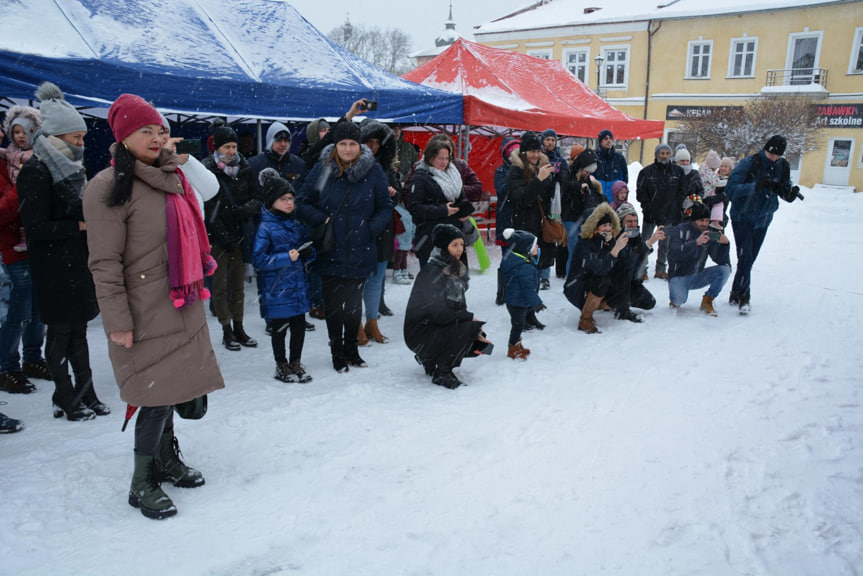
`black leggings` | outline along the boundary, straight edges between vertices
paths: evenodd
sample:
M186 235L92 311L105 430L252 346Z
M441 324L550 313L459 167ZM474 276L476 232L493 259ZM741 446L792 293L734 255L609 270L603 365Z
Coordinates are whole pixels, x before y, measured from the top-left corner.
M174 406L140 407L135 426L135 453L147 455L155 455L158 451L162 433L168 431L173 431L173 418Z
M277 363L286 363L286 351L285 347L286 331L290 330L290 363L301 361L301 359L305 336L305 314L300 314L293 317L284 319L280 318L271 320L271 341L274 357Z
M82 401L92 386L92 379L87 338L87 322L63 324L48 324L45 351L45 360L55 384L54 402L65 409L72 409L78 402ZM69 373L70 364L74 375L75 384Z
M322 291L326 316L326 323L330 342L336 345L343 345L347 348L357 345L357 337L362 317L362 296L365 279L344 278L332 276L323 276L322 281Z

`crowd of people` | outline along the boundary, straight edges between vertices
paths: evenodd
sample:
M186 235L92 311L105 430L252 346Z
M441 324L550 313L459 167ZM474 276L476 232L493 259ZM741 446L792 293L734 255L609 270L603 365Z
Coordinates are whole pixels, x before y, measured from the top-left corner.
M322 118L309 123L298 156L291 153L293 135L285 123L273 122L267 130L264 151L249 158L239 150L241 137L227 124L213 129L211 153L201 160L178 151L166 117L139 96L124 93L111 105L107 120L114 137L110 165L88 181L82 159L87 125L57 86L46 82L36 93L40 107L15 106L7 111L4 129L11 141L0 153L0 251L12 291L0 330L0 389L13 394L33 392L37 379L54 382L53 416L81 422L111 413L95 394L86 325L100 314L121 399L137 412L129 504L157 520L177 513L162 484L196 488L205 482L202 473L181 461L172 417L199 418L206 409L206 395L225 386L208 329L205 299L222 328L221 345L231 353L259 345L244 329L247 276L253 269L260 313L270 339L276 380L303 383L314 378L302 361L306 332L316 328L305 315L325 321L333 369L340 374L368 367L359 350L370 343L388 343L377 319L392 314L384 299L388 267L394 283L412 285L403 320L404 341L433 383L453 390L462 383L454 371L464 359L492 353L494 346L481 320L468 310L469 270L465 251L480 237L470 217L483 193L482 184L446 134L432 136L423 150L404 140L402 128L368 118L355 123L368 101L360 99L335 123ZM635 190L644 222L629 199L628 167L609 129L598 133L596 149L574 144L566 155L553 128L504 138L494 183L497 196L496 243L502 248L495 300L511 317L506 356L522 362L530 357L522 333L545 328L538 318L553 268L562 279L564 297L581 311L578 330L599 334L595 312L610 309L616 319L640 323L658 299L645 287L649 257L656 250L654 279L667 280L669 307L683 307L690 291L705 288L699 310L716 317L715 300L732 273L728 224L733 230L738 255L730 300L743 315L751 310L751 271L781 197L791 203L800 193L791 184L783 136L772 136L762 150L738 163L711 150L696 171L688 149L657 145L654 162L640 170ZM24 424L0 413L0 433L18 432ZM407 268L411 253L419 260L416 278Z

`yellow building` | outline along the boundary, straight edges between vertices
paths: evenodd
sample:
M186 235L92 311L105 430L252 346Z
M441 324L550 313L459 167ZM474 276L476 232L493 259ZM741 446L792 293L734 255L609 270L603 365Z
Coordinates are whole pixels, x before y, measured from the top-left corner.
M716 107L741 106L759 94L810 95L826 127L823 147L800 157L789 155L793 180L809 187L817 183L863 188L863 0L669 0L661 5L640 0L542 0L474 29L477 42L559 61L581 80L606 97L611 104L634 117L666 120L666 142L686 141L688 136L680 130L682 118L705 113ZM656 140L633 143L628 150L628 161L652 162ZM695 150L696 158L702 159L707 150Z

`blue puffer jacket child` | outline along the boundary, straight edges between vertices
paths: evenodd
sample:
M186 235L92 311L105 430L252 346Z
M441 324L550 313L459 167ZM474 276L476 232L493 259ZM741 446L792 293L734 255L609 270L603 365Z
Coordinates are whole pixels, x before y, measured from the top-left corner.
M261 288L260 294L262 314L267 320L278 319L285 319L304 314L310 310L309 287L305 265L315 259L315 252L311 246L304 250L300 258L291 262L289 251L298 248L309 238L306 229L293 215L271 211L265 208L261 212L261 221L256 234L253 249L253 263L257 271Z
M530 253L537 240L536 236L525 231L509 228L503 231L503 238L509 243L510 249L503 258L501 268L505 288L504 293L505 303L510 306L533 309L537 309L544 304L538 294L540 279L540 273L536 266L539 257L531 258Z

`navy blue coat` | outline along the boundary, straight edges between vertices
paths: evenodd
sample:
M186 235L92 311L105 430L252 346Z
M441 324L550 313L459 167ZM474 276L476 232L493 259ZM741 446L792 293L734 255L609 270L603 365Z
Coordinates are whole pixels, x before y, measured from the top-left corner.
M319 254L313 266L314 270L320 275L354 279L367 278L375 272L378 259L376 239L393 217L393 205L389 194L387 177L367 146L362 146L360 158L340 176L338 166L331 156L334 145L330 145L322 151L320 160L307 176L297 201L297 215L309 227L319 226L329 217L334 218L335 248L324 254Z
M264 168L270 167L278 171L280 176L291 183L292 187L297 191L302 187L303 181L307 171L305 163L300 157L294 155L289 152L280 158L275 154L272 150L268 149L249 159L249 163L257 176Z
M736 166L730 175L724 191L731 203L730 216L732 221L751 223L755 229L767 228L772 221L773 215L778 208L778 195L772 190L759 186L767 180L778 182L785 187L790 188L790 168L785 158L780 158L775 163L768 160L763 150L757 154L746 157ZM752 167L757 155L760 166Z
M699 263L705 256L705 251L715 263L722 265L730 265L729 252L730 244L721 244L716 241L711 241L699 247L696 242L702 232L695 228L691 222L685 222L676 226L666 233L669 240L668 263L668 274L670 278L694 274L698 271Z
M497 201L495 229L496 243L504 245L507 244L502 235L505 229L511 227L512 209L508 201L507 186L507 180L509 171L512 165L510 161L506 160L496 168L494 175L494 184L497 197Z
M513 251L508 251L503 259L500 267L503 275L503 280L505 287L504 295L506 304L511 306L535 309L544 304L538 294L540 274L535 264L531 262L528 255L519 254Z
M310 310L309 289L305 264L314 260L315 254L313 248L309 247L310 253L307 258L302 257L292 262L289 255L290 250L299 248L307 239L308 235L304 226L292 215L271 212L265 208L261 213L261 221L256 233L253 249L253 263L258 273L262 314L267 319L285 319L304 314Z
M610 202L614 201L613 195L611 191L611 187L615 181L620 180L628 184L628 168L625 159L622 154L616 151L613 147L607 150L599 146L596 151L598 159L597 169L593 174L594 178L600 182L604 193Z

